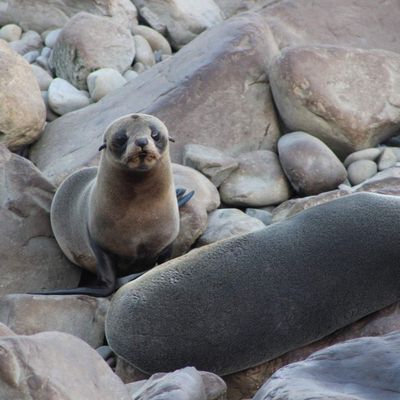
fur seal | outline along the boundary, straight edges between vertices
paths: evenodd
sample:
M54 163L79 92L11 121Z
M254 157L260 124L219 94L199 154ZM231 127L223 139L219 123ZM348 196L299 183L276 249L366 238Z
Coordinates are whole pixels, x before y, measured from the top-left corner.
M85 168L69 176L57 190L51 208L51 223L56 240L64 253L72 262L96 275L96 280L91 287L40 292L40 294L89 294L93 296L107 296L115 291L117 277L145 270L169 258L171 244L179 233L179 215L178 206L188 201L193 193L186 194L184 189L175 190L169 153L169 138L166 126L156 117L144 114L130 114L115 120L106 130L104 137L104 144L98 149L103 151L99 167Z
M111 349L138 369L149 374L172 371L189 365L221 375L225 375L256 366L294 349L317 340L369 314L377 311L399 300L400 296L400 198L367 193L357 193L306 210L289 219L255 232L218 242L191 252L150 271L138 279L122 287L113 297L106 319L106 336Z

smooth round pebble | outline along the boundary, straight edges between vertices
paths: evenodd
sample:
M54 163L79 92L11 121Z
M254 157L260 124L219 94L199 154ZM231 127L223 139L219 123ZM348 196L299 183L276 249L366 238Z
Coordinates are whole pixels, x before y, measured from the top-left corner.
M268 211L262 209L252 208L247 208L245 212L249 217L255 218L259 220L265 224L263 225L270 225L272 222L272 213Z
M123 76L127 82L131 81L139 76L137 72L130 69L123 74Z
M43 48L40 55L44 57L49 58L51 53L52 49L48 47L43 47Z
M37 65L33 64L31 64L31 69L37 80L41 91L47 91L53 79L49 74L49 73L42 68Z
M23 55L23 57L27 62L31 64L36 61L36 60L39 56L40 55L39 51L35 50L33 51L31 51Z
M22 29L18 25L12 24L7 24L9 25L4 25L0 30L0 39L2 39L8 42L11 42L16 41L20 39L22 34Z
M389 147L385 147L382 152L378 159L377 163L379 171L392 167L396 164L397 160L397 157L395 152Z
M145 65L143 63L139 62L135 62L135 63L132 68L133 71L139 74L143 73L147 69Z
M87 78L87 84L91 98L92 100L96 102L109 93L114 90L123 87L128 81L117 71L111 68L103 68L89 74Z
M370 160L374 161L378 158L382 151L382 148L368 148L366 149L354 152L347 156L347 157L344 161L344 165L346 168L352 163L359 160Z
M49 32L48 33L45 38L45 42L44 40L46 46L52 49L54 46L62 30L63 29L56 29Z
M160 50L162 54L172 55L171 47L168 41L165 37L155 30L147 26L141 25L137 25L132 28L133 35L140 35L145 38L151 47L153 51Z
M356 185L363 182L368 179L374 176L378 171L377 165L374 161L368 160L357 160L350 164L348 168L348 178L352 185Z
M144 37L140 35L136 35L132 38L134 38L136 52L135 59L135 63L142 63L144 66L149 67L153 66L155 64L155 60L154 56L153 51L150 45Z

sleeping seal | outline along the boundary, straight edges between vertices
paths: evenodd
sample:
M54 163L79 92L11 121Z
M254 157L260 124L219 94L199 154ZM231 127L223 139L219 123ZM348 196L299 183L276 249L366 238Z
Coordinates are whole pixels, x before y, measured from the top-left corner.
M138 369L149 374L172 371L188 365L223 375L246 369L275 358L289 351L317 340L367 315L398 301L400 296L400 198L363 192L338 199L306 210L287 220L258 231L222 241L196 250L152 270L135 281L124 286L114 295L106 320L106 336L112 349Z
M51 222L55 238L66 256L74 263L96 275L96 281L89 287L42 292L39 294L89 294L95 296L107 296L115 291L117 277L145 270L167 259L170 254L170 245L178 235L179 227L179 215L177 197L180 205L187 202L193 193L184 194L184 190L175 191L171 166L168 143L171 139L164 124L153 116L142 114L130 114L114 121L106 130L104 137L104 144L98 149L103 151L99 167L85 168L69 176L57 190L51 208Z

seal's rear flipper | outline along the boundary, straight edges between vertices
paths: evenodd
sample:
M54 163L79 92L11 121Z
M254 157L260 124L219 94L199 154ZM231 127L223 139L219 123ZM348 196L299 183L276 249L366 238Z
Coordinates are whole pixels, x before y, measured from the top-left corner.
M196 192L192 191L186 194L186 189L182 188L177 188L176 190L176 194L178 203L178 207L182 207L184 205L192 198L195 193Z

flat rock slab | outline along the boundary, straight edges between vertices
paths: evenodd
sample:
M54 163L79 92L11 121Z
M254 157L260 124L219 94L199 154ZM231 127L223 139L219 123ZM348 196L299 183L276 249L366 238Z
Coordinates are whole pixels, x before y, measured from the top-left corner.
M187 365L223 375L243 370L275 358L289 351L317 340L363 317L398 301L400 290L399 247L400 201L397 197L363 193L349 196L309 209L290 219L255 232L230 239L191 252L186 255L155 268L138 279L124 286L114 295L106 320L106 337L113 350L142 372L172 371Z
M324 349L312 355L304 361L289 365L275 373L258 392L253 400L325 400L329 399L340 400L396 400L400 398L400 382L398 378L400 371L399 359L400 355L400 331L381 337L356 339Z
M265 79L265 73L270 57L269 43L270 37L268 29L260 16L251 14L236 17L202 34L171 58L156 65L114 93L110 94L94 105L89 106L72 114L66 115L47 125L42 140L32 149L31 158L52 182L58 182L76 169L98 163L98 150L106 127L119 116L134 112L143 112L157 116L165 123L176 142L170 146L173 161L181 162L183 148L186 143L197 143L219 148L241 151L275 147L279 132L269 89L269 85Z

